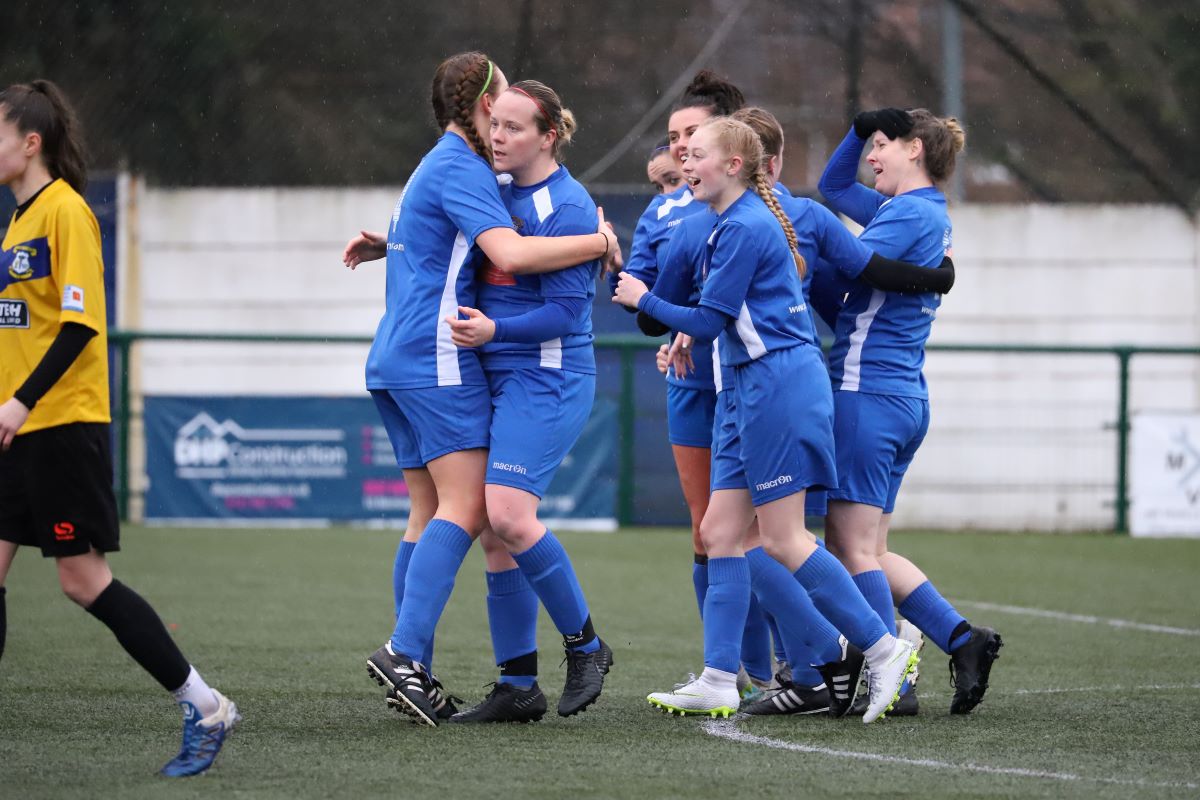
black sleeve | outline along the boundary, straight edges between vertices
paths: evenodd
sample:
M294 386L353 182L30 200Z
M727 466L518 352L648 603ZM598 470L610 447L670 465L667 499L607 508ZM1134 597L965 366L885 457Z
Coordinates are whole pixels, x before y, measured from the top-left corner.
M636 321L639 328L645 335L652 337L659 337L668 333L670 328L642 311L638 311Z
M952 287L955 279L954 264L948 256L944 258L937 269L916 266L909 263L890 259L874 253L861 275L872 287L884 291L904 293L921 293L934 292L942 294L948 293Z
M75 361L89 341L96 335L96 331L80 323L66 322L62 327L40 362L21 386L13 396L31 411L36 404L57 382Z

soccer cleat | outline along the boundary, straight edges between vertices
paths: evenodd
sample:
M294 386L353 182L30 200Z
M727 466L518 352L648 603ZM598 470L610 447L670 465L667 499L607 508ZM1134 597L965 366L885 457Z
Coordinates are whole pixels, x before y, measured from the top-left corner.
M911 642L895 638L892 652L878 664L871 666L867 709L862 718L864 723L870 723L883 716L886 712L891 710L899 699L901 689L907 680L911 682L920 657Z
M838 638L842 649L842 657L839 661L831 662L815 667L821 674L829 691L829 712L831 716L840 718L846 715L854 704L864 666L864 656L861 650L848 642L844 636Z
M430 693L435 690L423 667L407 656L394 654L389 641L367 659L368 674L380 685L387 688L386 703L401 713L411 716L419 724L436 727L438 717L437 712L430 700Z
M925 643L924 635L916 626L907 620L901 618L897 623L897 638L910 642L919 655ZM919 669L914 669L913 676L901 689L901 700L908 695L915 686L919 678ZM915 705L915 693L911 702ZM897 705L897 710L893 711L894 715L901 706ZM904 715L914 715L915 711L910 714Z
M195 706L187 702L183 702L184 717L182 745L178 754L160 770L161 774L168 777L183 777L201 774L211 767L222 747L224 740L241 719L235 704L215 690L212 691L218 701L218 709L210 716L202 718Z
M907 690L903 691L891 710L887 712L887 717L894 717L917 716L919 712L919 706L915 686ZM860 717L866 713L868 704L868 691L861 691L850 713L851 715ZM869 674L865 671L864 676Z
M564 659L567 669L566 681L558 705L557 712L560 716L567 717L583 711L597 699L602 691L604 678L614 663L612 650L601 640L598 649L590 653L584 653L574 649L566 649Z
M687 681L676 685L673 691L648 694L647 699L650 704L670 714L679 714L680 716L699 715L728 718L738 712L739 696L736 687L714 687L692 674Z
M791 665L784 661L777 662L777 669L770 686L771 689L777 689L782 688L786 683L791 683L793 674Z
M526 723L540 721L547 710L547 699L536 682L530 688L524 689L508 683L492 683L492 689L483 701L474 707L455 714L448 720L452 723L489 723L512 722Z
M999 651L1003 644L1000 636L994 629L972 626L968 641L952 652L950 662L951 683L955 689L950 708L952 714L967 714L981 702L988 687L988 680L993 663L999 656Z
M789 681L776 691L768 693L762 698L750 703L744 703L741 710L749 715L804 715L829 712L830 706L830 693L824 683L814 687L799 686Z
M456 703L463 703L462 699L444 692L444 687L436 675L429 674L429 685L428 698L439 720L447 720L459 712Z

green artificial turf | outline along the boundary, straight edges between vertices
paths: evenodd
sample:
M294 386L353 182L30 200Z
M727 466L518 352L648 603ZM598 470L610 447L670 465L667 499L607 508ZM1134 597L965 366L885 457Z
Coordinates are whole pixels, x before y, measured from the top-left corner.
M209 775L171 782L154 774L178 747L179 714L167 695L126 656L103 626L60 595L51 563L22 550L8 579L8 643L0 668L0 798L100 797L385 797L410 798L707 797L1200 797L1200 542L1136 541L1120 537L893 533L892 548L916 560L971 620L998 628L1006 641L985 702L968 717L950 717L947 658L930 643L923 652L920 716L864 726L858 719L756 718L715 725L656 713L643 699L702 668L700 629L692 587L689 538L684 532L635 530L613 534L561 534L589 597L597 630L614 647L616 663L599 702L583 715L522 726L418 728L383 705L382 691L367 678L363 659L385 640L392 628L390 569L397 533L353 529L249 531L127 528L113 571L152 602L205 677L237 702L245 717ZM435 669L450 691L476 702L495 675L488 641L481 553L469 555L438 632ZM562 681L558 637L544 612L540 621L541 681L553 709ZM981 607L976 602L1190 629L1191 636ZM712 735L710 729L762 737L743 744Z

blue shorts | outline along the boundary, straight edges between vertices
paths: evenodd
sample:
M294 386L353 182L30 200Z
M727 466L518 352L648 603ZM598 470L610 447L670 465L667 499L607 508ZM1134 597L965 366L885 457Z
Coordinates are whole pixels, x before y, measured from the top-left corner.
M374 389L370 390L392 445L398 465L405 469L421 467L447 453L488 447L491 404L488 387L479 385L460 385L410 389Z
M813 487L820 488L837 485L833 445L833 406L828 374L818 348L803 345L771 353L734 369L734 387L722 393L723 406L718 410L718 424L714 436L713 489L748 488L754 505L759 506Z
M929 403L926 399L839 391L835 393L835 433L839 489L829 493L830 500L848 501L882 508L885 513L891 513L903 478L926 434L930 423Z
M699 389L684 387L669 383L667 387L667 417L669 442L673 445L707 448L712 447L716 394L715 389Z
M555 369L532 368L492 370L485 372L490 383L492 407L489 456L485 483L521 489L541 498L549 486L559 466L579 437L590 416L595 394L595 375Z
M726 489L748 489L741 456L740 438L737 427L735 392L730 388L716 395L716 402L714 426L710 465L710 492Z

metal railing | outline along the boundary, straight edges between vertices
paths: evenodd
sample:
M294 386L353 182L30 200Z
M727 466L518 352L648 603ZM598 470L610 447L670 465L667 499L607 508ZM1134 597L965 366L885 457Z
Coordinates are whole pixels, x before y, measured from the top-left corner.
M112 330L108 342L119 352L120 368L115 371L118 397L116 423L119 445L116 488L121 518L128 518L131 489L129 456L131 444L132 402L129 369L133 347L141 341L217 343L358 345L371 344L372 336L286 334L198 333ZM929 352L993 354L1084 355L1114 357L1118 362L1118 383L1116 421L1114 532L1127 532L1129 512L1128 482L1130 365L1133 358L1140 355L1200 356L1200 347L1115 345L1109 346L1068 346L1025 344L931 344L926 347ZM655 350L661 341L634 335L598 335L595 340L597 351L610 350L618 353L620 384L618 395L619 411L617 518L620 525L632 524L634 517L635 463L634 431L635 411L635 354Z

